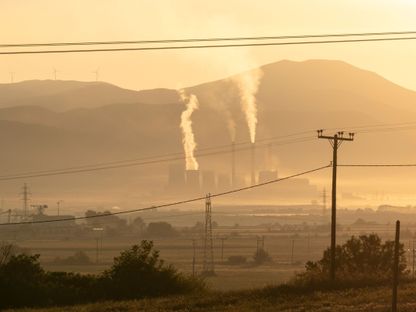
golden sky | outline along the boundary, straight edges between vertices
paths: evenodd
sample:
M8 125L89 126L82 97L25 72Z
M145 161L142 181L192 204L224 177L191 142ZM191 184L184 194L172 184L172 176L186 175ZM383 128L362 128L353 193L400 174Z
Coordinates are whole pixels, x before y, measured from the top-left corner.
M10 43L117 40L165 39L197 37L262 36L354 32L370 32L416 30L416 0L284 0L280 1L225 0L198 1L193 0L0 0L0 43ZM101 79L130 89L141 89L159 87L169 87L173 88L192 85L221 78L244 69L284 59L296 60L317 59L336 59L343 60L360 67L374 71L399 84L416 90L416 41L327 45L219 49L176 51L159 51L50 55L28 55L0 56L0 83L10 82L10 72L14 72L15 81L34 79L52 79L54 66L58 71L58 79L87 81L95 79L93 71L99 67Z

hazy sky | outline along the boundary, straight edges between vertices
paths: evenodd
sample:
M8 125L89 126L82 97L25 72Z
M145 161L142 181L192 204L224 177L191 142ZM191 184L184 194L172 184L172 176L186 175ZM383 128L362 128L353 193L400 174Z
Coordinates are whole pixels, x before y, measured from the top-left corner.
M283 35L325 33L416 30L416 1L412 0L313 0L260 1L244 0L214 0L208 1L186 0L41 0L0 0L0 43L13 43L71 41L164 39L172 38ZM46 55L0 56L0 82L10 82L10 72L15 72L15 81L31 79L52 79L54 66L58 71L58 79L95 80L94 70L99 67L101 79L127 88L138 89L157 87L181 87L221 78L232 73L251 67L284 59L303 60L314 58L339 59L376 72L399 84L416 90L416 40L404 42L370 43L304 46L242 48L177 51L163 51Z

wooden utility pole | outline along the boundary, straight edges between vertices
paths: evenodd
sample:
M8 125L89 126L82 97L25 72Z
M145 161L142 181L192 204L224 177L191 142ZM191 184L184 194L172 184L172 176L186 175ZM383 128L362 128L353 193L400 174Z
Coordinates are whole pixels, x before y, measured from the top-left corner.
M396 222L396 233L395 237L394 254L393 274L392 297L392 312L397 312L397 288L398 284L399 266L399 256L400 234L400 222L398 219Z
M206 195L205 206L205 221L204 244L204 254L202 274L206 276L215 276L214 265L214 253L213 246L212 223L212 211L211 200L211 196L209 193Z
M225 237L220 237L221 243L221 262L223 262L224 250L224 240L228 239Z
M291 252L291 262L292 266L294 262L294 245L295 241L293 240L292 239Z
M196 272L195 271L196 255L196 240L194 239L192 239L193 254L192 263L192 276L194 277Z
M333 281L335 280L335 275L336 265L335 261L336 249L336 193L337 171L337 154L339 146L345 141L354 141L354 133L349 133L348 137L344 137L344 132L339 132L333 136L329 136L323 135L323 130L318 130L318 139L327 139L330 143L333 148L332 173L332 186L331 225L331 239L330 260L330 280Z
M412 249L412 277L414 280L415 276L415 242L413 238Z

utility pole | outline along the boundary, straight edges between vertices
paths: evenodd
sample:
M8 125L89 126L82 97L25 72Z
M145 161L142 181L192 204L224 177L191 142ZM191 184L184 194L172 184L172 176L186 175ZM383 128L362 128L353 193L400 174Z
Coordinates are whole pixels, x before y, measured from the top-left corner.
M99 252L100 248L102 251L102 246L103 234L104 228L100 227L96 227L98 228L93 228L93 230L96 234L96 264L100 263L99 262Z
M295 242L296 241L292 240L291 251L291 262L292 266L294 262L294 246Z
M196 256L196 239L192 239L193 254L192 263L192 276L195 277L195 272L196 274L195 270Z
M232 141L231 150L231 187L234 188L236 187L236 182L235 157L235 143L236 142Z
M225 237L221 237L219 238L221 241L221 262L223 262L224 250L224 240L228 239Z
M60 215L60 211L61 205L63 202L63 200L58 200L57 203L57 215L59 216Z
M26 220L28 211L30 197L30 193L28 185L25 182L24 184L22 194L23 207L24 217Z
M318 130L318 139L327 139L330 143L333 148L332 173L332 183L331 214L331 246L330 276L330 280L333 281L335 280L335 274L336 266L335 262L336 242L336 193L337 171L337 155L338 149L344 141L354 141L354 133L349 133L348 137L344 137L344 132L339 132L333 136L329 136L323 135L323 130Z
M212 215L211 196L209 192L206 196L205 207L205 219L204 252L203 267L202 274L206 276L211 276L215 275L214 268L214 254L213 247L212 224Z
M414 280L415 276L415 242L413 238L412 249L412 256L413 254L412 261L413 259L412 264L412 277Z
M399 256L400 234L400 221L398 220L397 219L396 224L395 242L394 249L394 256L393 275L392 296L392 312L396 312L397 310L397 288L398 284L399 266Z

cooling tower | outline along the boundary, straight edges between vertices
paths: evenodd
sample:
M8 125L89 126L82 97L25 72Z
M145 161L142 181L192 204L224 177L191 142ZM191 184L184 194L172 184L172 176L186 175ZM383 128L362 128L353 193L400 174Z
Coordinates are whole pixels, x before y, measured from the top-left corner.
M215 175L214 171L203 171L202 174L202 188L205 193L209 193L208 192L212 193L216 190L216 186Z
M168 186L170 189L174 189L183 188L185 185L185 168L183 164L173 164L169 166Z
M199 191L200 189L200 171L198 170L186 170L186 189L189 191Z

